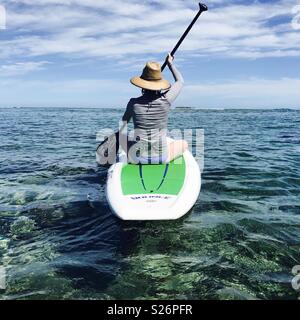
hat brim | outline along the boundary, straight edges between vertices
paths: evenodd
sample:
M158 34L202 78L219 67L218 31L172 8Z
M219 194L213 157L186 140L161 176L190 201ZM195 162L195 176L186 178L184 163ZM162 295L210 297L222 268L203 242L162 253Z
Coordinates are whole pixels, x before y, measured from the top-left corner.
M164 79L158 80L153 81L145 80L139 77L135 77L130 80L130 81L132 84L140 88L153 91L157 91L170 89L171 85L168 81Z

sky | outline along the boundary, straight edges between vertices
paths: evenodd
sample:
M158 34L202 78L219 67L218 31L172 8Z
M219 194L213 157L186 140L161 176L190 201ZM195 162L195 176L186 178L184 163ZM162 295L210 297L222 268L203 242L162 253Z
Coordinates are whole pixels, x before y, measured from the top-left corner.
M147 60L163 62L166 55L174 46L198 10L198 2L193 0L125 0L121 1L103 0L0 0L0 107L124 107L130 98L139 96L140 90L130 84L129 79L140 74ZM251 1L247 0L207 0L209 11L203 14L176 55L174 62L185 78L185 88L174 105L204 108L300 108L300 0ZM165 71L165 77L172 82L170 71Z

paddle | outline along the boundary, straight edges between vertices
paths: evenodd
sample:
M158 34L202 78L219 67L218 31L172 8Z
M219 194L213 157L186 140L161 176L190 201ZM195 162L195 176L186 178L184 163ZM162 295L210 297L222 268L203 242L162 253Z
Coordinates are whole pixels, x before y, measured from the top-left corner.
M104 140L98 147L96 152L97 154L97 162L101 165L107 165L115 163L116 159L116 156L118 152L120 143L119 138L119 133L125 128L126 124L125 122L120 130ZM205 4L199 3L199 10L197 14L171 52L171 56L173 57L188 34L202 13L208 10L207 6ZM166 59L161 69L164 70L168 63Z
M208 10L208 8L205 4L201 3L199 3L199 10L197 14L182 36L174 48L171 53L171 55L173 58L175 54L182 43L192 28L199 18L202 13ZM167 58L161 68L163 71L167 65Z

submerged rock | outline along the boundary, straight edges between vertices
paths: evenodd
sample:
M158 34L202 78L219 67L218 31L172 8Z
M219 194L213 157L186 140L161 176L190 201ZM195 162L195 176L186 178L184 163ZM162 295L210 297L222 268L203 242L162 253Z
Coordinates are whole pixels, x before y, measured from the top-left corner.
M2 238L0 235L0 255L4 254L8 249L9 241L9 239Z
M39 195L35 192L31 191L17 191L13 196L10 202L11 205L24 205L29 203L30 202L34 201L37 195Z
M12 224L10 227L10 231L14 238L22 237L26 237L30 235L33 231L35 228L35 221L29 218L24 216L19 218L14 222Z

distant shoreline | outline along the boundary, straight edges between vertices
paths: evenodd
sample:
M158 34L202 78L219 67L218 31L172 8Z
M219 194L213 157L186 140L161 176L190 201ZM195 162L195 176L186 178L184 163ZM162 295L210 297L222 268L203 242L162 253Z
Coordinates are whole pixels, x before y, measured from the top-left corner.
M240 110L252 110L256 111L261 110L272 110L293 111L300 111L300 107L249 107L245 108L241 107L228 107L220 108L214 107L210 108L194 107L172 107L172 111L192 111L196 110L211 111L217 111ZM39 110L44 109L61 109L78 110L82 109L83 110L91 109L93 110L97 109L110 110L122 110L126 107L79 107L81 106L75 107L68 107L48 106L40 107L34 106L30 107L26 106L22 107L1 107L0 105L0 110L7 109L35 109Z

